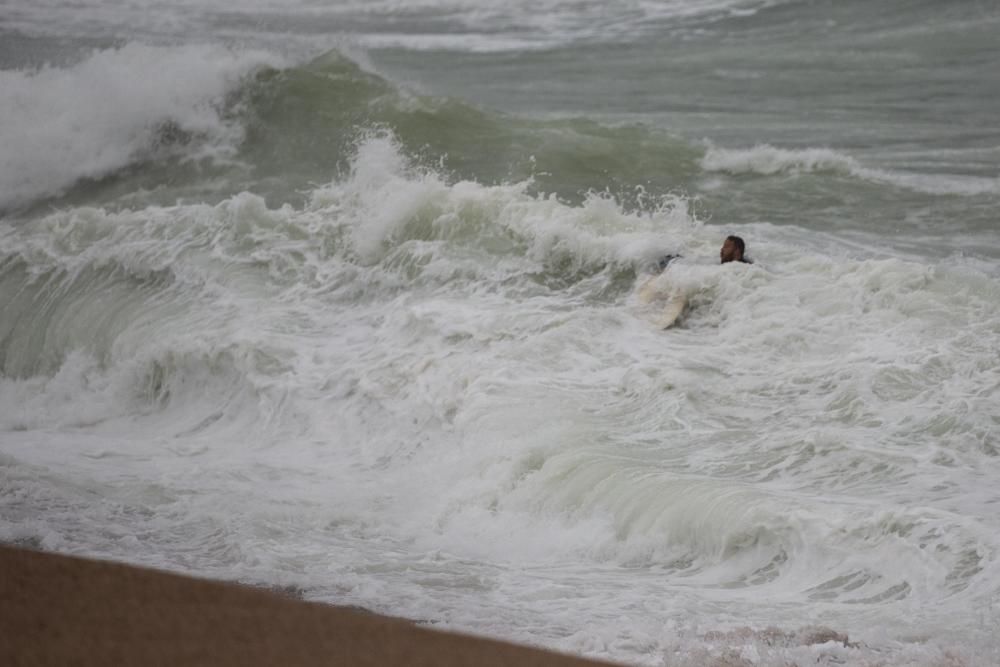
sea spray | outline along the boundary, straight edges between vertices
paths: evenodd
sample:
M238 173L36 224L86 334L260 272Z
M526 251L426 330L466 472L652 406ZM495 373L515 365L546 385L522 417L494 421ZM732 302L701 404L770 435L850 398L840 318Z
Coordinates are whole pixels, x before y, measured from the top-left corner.
M235 52L211 47L164 48L134 44L97 52L70 68L45 67L23 71L0 70L0 86L6 91L0 104L0 141L5 146L0 167L0 209L21 205L40 195L57 194L81 178L97 179L136 163L166 158L182 143L187 158L194 161L201 156L232 157L242 138L242 128L226 115L225 96L256 68L278 61L260 52Z

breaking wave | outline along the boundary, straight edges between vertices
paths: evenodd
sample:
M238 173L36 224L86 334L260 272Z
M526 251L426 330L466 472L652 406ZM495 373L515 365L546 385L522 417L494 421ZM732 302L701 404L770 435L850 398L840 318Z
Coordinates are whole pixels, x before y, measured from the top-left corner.
M886 184L928 194L975 195L1000 193L1000 179L958 175L909 173L867 167L855 158L833 150L824 148L811 148L798 150L782 149L767 145L758 145L748 149L726 149L710 146L699 164L708 172L723 172L736 175L744 174L771 175L827 172L851 176L874 183Z

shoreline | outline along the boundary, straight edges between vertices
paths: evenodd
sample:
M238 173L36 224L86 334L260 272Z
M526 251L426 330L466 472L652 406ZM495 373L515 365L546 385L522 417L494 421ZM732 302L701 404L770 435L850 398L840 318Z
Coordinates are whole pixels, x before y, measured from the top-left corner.
M7 640L0 643L0 663L12 665L98 665L121 664L208 665L444 665L592 667L616 665L497 640L433 629L404 619L382 616L369 611L300 600L267 589L203 579L109 561L94 560L0 545L0 623Z

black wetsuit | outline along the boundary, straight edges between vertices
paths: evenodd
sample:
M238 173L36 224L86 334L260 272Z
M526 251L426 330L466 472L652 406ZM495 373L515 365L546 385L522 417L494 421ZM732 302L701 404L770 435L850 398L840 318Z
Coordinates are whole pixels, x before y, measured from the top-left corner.
M660 257L657 263L658 268L661 272L667 268L667 266L675 260L681 258L681 255L668 254ZM750 258L743 257L738 260L734 260L743 263L750 264L754 263Z
M681 255L668 254L663 256L659 258L658 263L658 267L660 271L665 270L668 265L673 261L682 257Z

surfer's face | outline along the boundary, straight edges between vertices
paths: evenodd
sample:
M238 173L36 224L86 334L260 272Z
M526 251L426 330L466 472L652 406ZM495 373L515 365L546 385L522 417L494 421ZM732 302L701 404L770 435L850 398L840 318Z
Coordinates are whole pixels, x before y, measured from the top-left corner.
M726 239L720 251L720 255L721 263L731 262L737 260L738 250L736 245L731 239Z

